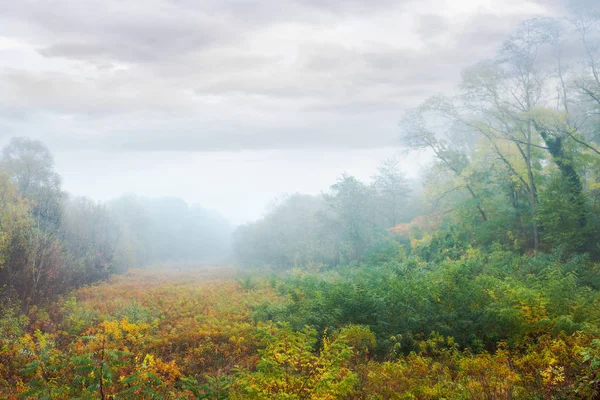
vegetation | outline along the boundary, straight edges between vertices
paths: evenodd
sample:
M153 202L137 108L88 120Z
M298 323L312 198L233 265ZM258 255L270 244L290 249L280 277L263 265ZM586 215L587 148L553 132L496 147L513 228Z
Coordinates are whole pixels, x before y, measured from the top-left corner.
M406 151L427 152L434 160L421 183L408 181L394 160L387 161L368 184L345 174L320 196L294 194L272 208L261 220L242 226L234 234L234 250L242 270L193 268L183 271L128 268L168 260L193 260L215 248L208 258L222 254L227 230L223 221L174 200L151 201L128 196L103 206L83 199L70 199L60 188L60 177L53 171L51 155L41 143L16 138L2 153L0 183L0 276L2 307L0 318L0 396L18 398L325 399L600 399L600 127L599 16L582 12L576 20L527 20L505 43L497 57L465 70L456 96L436 96L403 116L402 141ZM218 227L201 231L200 221Z
M552 256L531 257L499 252L489 256L473 250L439 265L398 259L382 265L340 269L320 275L298 271L286 277L235 279L234 273L221 269L193 269L180 273L137 269L103 284L81 289L44 310L35 308L24 315L14 308L6 310L0 322L2 393L9 398L109 398L306 399L426 399L595 398L600 388L599 293L592 287L600 283L598 265L579 258L563 262ZM578 278L572 269L583 265L594 278L588 282Z
M54 171L54 159L44 143L24 138L15 138L3 149L0 159L0 301L8 305L18 303L26 314L32 307L40 306L74 288L108 278L111 273L121 273L131 268L169 260L214 262L225 257L229 250L229 226L223 218L196 206L190 207L180 199L146 199L128 195L106 204L101 204L85 198L72 198L61 189L61 177Z

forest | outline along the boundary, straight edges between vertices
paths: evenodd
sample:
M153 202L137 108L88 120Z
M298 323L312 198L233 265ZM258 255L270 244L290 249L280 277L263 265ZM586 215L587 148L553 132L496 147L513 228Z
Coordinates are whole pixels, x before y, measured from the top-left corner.
M368 182L345 173L319 195L292 193L273 203L260 219L235 227L217 213L175 198L148 198L129 194L105 203L71 196L64 191L50 151L43 142L15 136L0 154L0 397L10 399L486 399L600 399L600 16L584 10L570 18L537 18L525 21L504 42L494 58L477 61L463 72L453 94L437 94L399 117L397 157L386 160ZM433 159L418 179L408 178L399 161L410 153Z

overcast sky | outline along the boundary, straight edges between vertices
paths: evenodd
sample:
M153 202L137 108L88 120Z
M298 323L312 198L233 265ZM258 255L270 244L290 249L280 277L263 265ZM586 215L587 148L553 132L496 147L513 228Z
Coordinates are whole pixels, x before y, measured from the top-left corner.
M436 93L452 91L463 68L493 54L507 34L523 20L538 15L557 15L559 2L543 0L52 0L0 0L0 145L13 136L29 136L43 140L53 152L67 191L104 201L128 191L149 196L172 195L220 211L236 224L259 216L270 199L284 192L320 193L344 171L365 179L374 173L379 162L397 152L398 123L403 110ZM410 175L416 175L424 161L415 157L403 163Z

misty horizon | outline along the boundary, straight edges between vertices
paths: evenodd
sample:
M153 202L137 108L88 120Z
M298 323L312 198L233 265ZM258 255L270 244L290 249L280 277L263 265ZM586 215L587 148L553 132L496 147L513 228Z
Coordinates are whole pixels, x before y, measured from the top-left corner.
M137 154L136 160L139 166L132 170L120 171L124 175L129 175L127 181L120 175L121 185L115 185L114 177L118 175L119 171L114 171L114 175L107 173L105 163L96 176L78 171L72 172L62 166L61 153L55 155L56 168L63 178L64 189L72 195L88 197L101 202L108 202L124 195L132 194L150 198L181 198L191 206L195 205L217 212L223 216L233 225L240 225L261 218L271 205L287 195L298 193L318 195L328 191L332 183L343 174L347 173L367 182L376 172L381 162L398 154L398 149L369 150L358 163L347 162L349 153L345 152L327 152L320 150L314 151L318 157L329 157L329 163L323 163L317 166L306 165L306 151L297 154L302 159L291 164L288 152L285 166L267 180L262 180L263 188L247 187L247 193L251 195L243 195L243 199L230 198L228 194L219 193L219 189L222 185L222 181L194 184L201 186L202 190L194 191L175 183L170 183L182 170L203 171L203 167L209 164L215 168L220 168L220 162L227 163L233 156L229 154L209 154L206 160L191 156L187 164L182 163L163 171L161 177L168 185L169 189L152 187L150 183L156 179L152 171L155 166L154 161L160 154ZM269 152L264 157L264 153L252 154L250 160L246 159L243 173L263 178L271 167L268 163L270 157L281 159L283 153ZM432 158L425 153L408 156L398 157L401 166L409 178L417 180L422 169ZM255 184L247 175L241 182ZM230 178L225 182L236 182L236 176ZM102 181L106 186L110 186L110 191L106 191ZM239 175L241 171L233 171L233 175ZM202 174L197 179L202 182ZM374 153L380 157L373 157Z
M280 10L260 6L251 9L239 2L205 2L195 5L191 2L158 0L142 5L90 1L85 6L66 0L33 8L30 2L0 4L0 145L6 145L11 136L25 136L45 142L55 156L57 171L63 176L66 191L105 202L129 191L147 197L174 196L222 213L236 225L260 218L271 201L285 193L319 194L345 172L367 181L381 162L402 150L399 143L401 114L434 93L452 94L460 79L461 71L475 60L492 56L519 22L535 16L551 17L564 12L567 1L504 1L472 0L432 8L428 2L408 3L351 1L345 5L291 0ZM408 176L417 178L430 157L421 162L416 153L401 163Z

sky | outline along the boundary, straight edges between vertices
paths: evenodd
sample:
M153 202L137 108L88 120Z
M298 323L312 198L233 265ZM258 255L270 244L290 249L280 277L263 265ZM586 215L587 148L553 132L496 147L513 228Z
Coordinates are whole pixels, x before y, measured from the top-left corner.
M382 160L398 154L399 121L403 112L432 95L451 92L459 82L461 69L492 55L519 22L532 16L557 16L563 4L557 0L95 0L0 0L0 146L14 136L27 136L44 141L52 151L66 191L104 201L128 192L148 196L176 196L222 213L236 225L260 217L269 201L287 192L321 193L345 171L367 181ZM401 165L414 178L429 159L424 155L404 156Z

